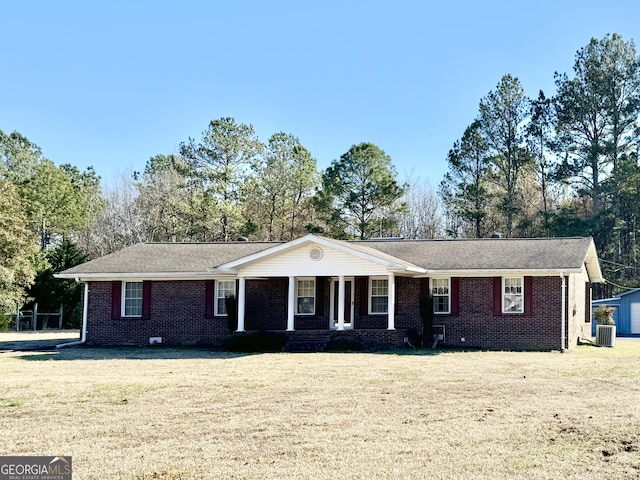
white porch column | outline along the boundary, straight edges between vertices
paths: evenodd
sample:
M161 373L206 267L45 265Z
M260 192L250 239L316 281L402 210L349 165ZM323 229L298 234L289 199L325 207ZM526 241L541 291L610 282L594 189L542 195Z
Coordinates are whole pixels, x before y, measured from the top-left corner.
M295 277L291 276L289 277L288 294L288 302L287 325L287 331L294 331L294 326L295 304Z
M395 330L395 278L394 274L389 274L388 277L388 330Z
M345 314L345 281L344 276L340 275L339 277L338 300L338 330L344 330Z
M237 332L245 332L245 290L245 277L239 277L238 282L238 302L237 317L238 325Z

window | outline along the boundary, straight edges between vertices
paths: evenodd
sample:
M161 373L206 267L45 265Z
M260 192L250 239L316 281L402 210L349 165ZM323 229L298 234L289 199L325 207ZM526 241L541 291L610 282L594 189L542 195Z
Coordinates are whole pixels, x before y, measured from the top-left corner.
M235 296L235 280L216 280L215 307L215 316L227 316L226 298L228 297Z
M433 298L433 311L437 314L446 314L451 313L450 304L451 306L450 295L451 290L449 278L431 278L431 294Z
M388 279L372 278L370 282L370 314L384 314L388 313Z
M524 282L522 277L505 277L503 280L503 313L524 313Z
M123 291L122 296L122 317L142 317L143 293L143 282L122 282L122 287Z
M298 280L297 278L296 285L297 313L303 315L313 315L315 312L315 278L303 278Z

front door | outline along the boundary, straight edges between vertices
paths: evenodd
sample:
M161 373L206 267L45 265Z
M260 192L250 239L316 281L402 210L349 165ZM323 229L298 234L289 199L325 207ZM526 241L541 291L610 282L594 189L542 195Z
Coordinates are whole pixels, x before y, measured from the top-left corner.
M353 278L345 279L344 325L344 329L353 329L353 324L354 305L353 298ZM330 328L334 329L338 329L339 287L339 283L338 279L332 279L331 284L331 294L330 301L331 311Z

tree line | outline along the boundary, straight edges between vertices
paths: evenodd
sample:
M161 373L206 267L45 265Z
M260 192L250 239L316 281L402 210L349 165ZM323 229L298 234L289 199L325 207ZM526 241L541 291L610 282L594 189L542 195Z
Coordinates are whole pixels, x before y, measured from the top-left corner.
M498 231L509 237L562 236L593 236L600 256L605 276L611 282L601 294L612 295L613 287L638 286L639 261L640 169L640 58L632 41L626 42L618 33L593 40L576 52L573 75L555 73L556 92L549 97L541 90L535 99L527 97L518 79L507 73L495 88L480 100L478 113L449 152L447 159L448 172L439 187L445 210L447 235L454 237L483 237Z
M556 92L551 97L540 91L536 98L527 97L517 77L507 74L479 103L478 113L446 156L447 172L438 190L423 182L410 183L400 180L391 158L379 146L365 142L353 146L321 172L311 152L292 133L276 132L263 143L252 126L228 117L212 120L198 139L187 138L174 153L151 156L143 171L124 174L110 183L103 182L92 168L82 171L70 164L54 165L35 144L19 133L0 133L0 250L0 313L14 311L31 297L53 304L62 298L69 302L69 316L79 317L78 307L76 286L52 280L52 273L141 241L231 241L244 237L250 240L287 241L310 232L342 239L400 236L405 238L486 237L497 231L508 237L593 235L608 279L623 286L638 286L638 213L640 209L640 61L633 43L615 34L592 40L577 52L572 75L555 73Z

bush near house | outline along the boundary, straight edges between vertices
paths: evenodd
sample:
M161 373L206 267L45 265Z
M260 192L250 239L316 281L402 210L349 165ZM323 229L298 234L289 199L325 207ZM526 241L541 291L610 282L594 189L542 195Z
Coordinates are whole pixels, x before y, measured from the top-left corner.
M284 333L272 332L252 332L248 333L242 332L240 333L235 333L226 337L223 343L223 349L232 352L281 352L287 342L287 338Z

